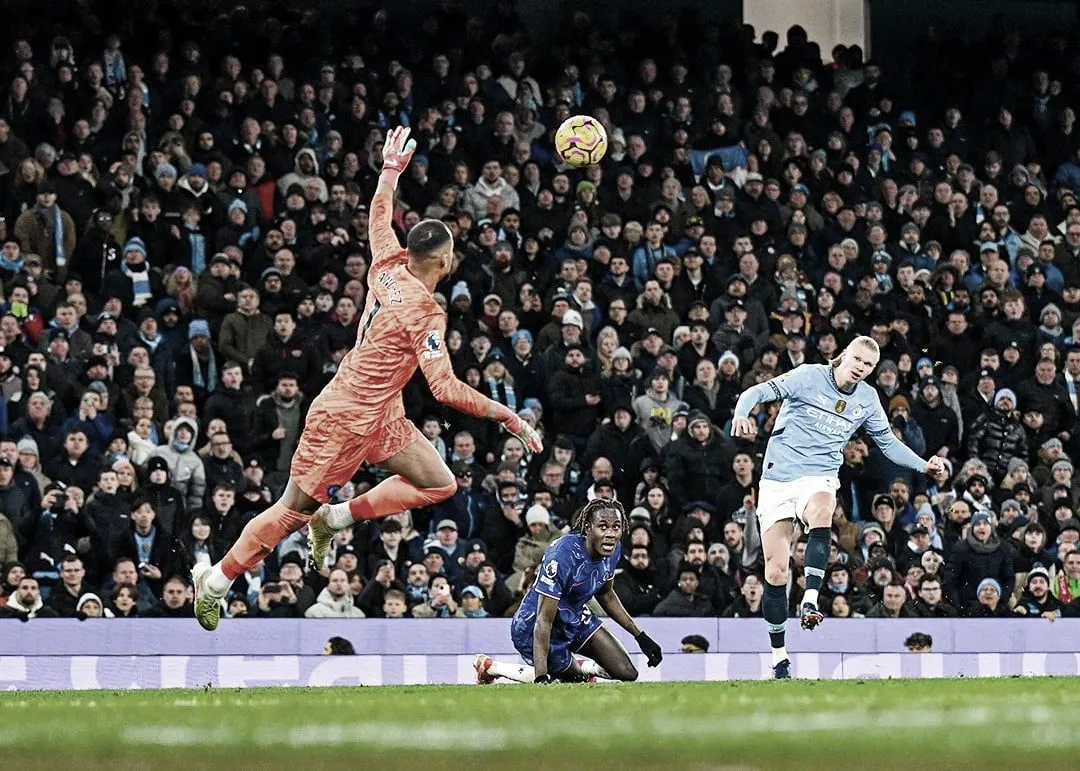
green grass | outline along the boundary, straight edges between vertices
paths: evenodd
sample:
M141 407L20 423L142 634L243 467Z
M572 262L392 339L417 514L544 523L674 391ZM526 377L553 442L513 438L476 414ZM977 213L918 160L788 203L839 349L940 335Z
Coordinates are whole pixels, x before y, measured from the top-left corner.
M0 767L3 771L134 769L363 769L598 769L603 771L741 769L821 769L872 768L876 771L950 768L1024 769L1075 768L1080 764L1080 731L1075 718L1080 708L1080 689L1074 679L1051 679L669 683L581 686L409 687L40 693L0 693Z

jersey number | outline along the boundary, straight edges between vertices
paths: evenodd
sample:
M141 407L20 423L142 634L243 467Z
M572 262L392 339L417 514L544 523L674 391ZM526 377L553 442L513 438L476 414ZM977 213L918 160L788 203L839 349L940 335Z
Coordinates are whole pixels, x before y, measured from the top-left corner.
M369 330L372 325L375 318L381 309L381 303L379 300L375 300L366 320L361 332L358 347L362 346Z

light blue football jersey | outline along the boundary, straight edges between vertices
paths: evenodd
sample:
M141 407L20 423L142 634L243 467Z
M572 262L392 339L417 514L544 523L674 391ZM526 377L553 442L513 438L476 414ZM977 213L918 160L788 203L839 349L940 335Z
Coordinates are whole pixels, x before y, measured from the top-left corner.
M743 391L735 408L735 417L747 417L756 404L782 400L782 405L767 446L762 477L776 482L789 482L805 477L822 476L835 477L843 461L842 449L861 426L888 458L899 465L920 472L925 472L926 462L895 437L875 389L863 381L849 392L842 391L836 383L832 366L827 364L804 364L784 374Z

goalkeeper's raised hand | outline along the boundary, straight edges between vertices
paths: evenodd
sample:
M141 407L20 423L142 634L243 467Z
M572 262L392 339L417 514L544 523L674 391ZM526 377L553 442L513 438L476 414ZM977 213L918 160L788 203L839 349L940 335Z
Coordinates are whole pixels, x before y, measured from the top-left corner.
M390 181L396 185L397 178L408 165L416 148L416 141L409 138L410 129L406 127L397 127L389 132L385 140L383 150L383 165L382 174L390 177Z

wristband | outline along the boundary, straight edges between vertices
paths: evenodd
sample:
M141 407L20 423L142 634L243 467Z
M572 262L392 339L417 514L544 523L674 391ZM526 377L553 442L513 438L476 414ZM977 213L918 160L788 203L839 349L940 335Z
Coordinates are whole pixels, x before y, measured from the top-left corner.
M380 181L384 181L394 189L396 190L398 179L402 171L384 167L380 175Z

